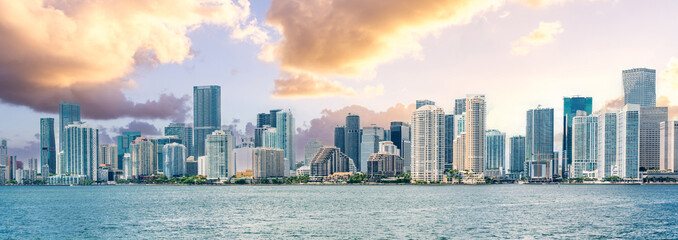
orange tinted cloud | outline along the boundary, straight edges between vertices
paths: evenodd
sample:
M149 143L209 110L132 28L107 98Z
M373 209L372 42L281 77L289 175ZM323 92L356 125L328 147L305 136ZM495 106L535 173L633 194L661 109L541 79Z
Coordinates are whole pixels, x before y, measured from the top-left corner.
M355 89L342 86L339 82L327 80L327 79L309 74L295 74L294 77L275 79L275 88L272 95L277 98L287 98L310 97L343 96L357 96Z
M150 64L181 63L192 56L190 39L185 34L203 25L210 24L231 28L232 38L245 39L260 43L266 40L266 34L256 27L256 23L249 19L249 2L242 0L237 3L222 0L202 1L181 0L171 1L132 0L108 1L104 0L72 1L27 0L23 1L0 1L0 90L0 99L9 103L28 106L38 111L54 112L59 101L65 100L83 103L83 114L93 118L110 118L126 116L153 118L165 118L180 107L172 104L184 104L189 100L168 95L169 99L153 107L163 107L157 116L142 110L152 106L145 103L136 104L126 99L121 90L135 84L125 78L140 64Z
M536 47L552 42L555 38L556 35L560 34L564 31L561 25L561 23L556 21L557 22L540 22L539 27L526 36L522 37L518 40L512 43L512 53L518 55L525 55L529 53L532 48Z
M421 0L417 1L403 0L378 1L344 0L304 1L300 0L273 0L266 16L267 23L277 28L283 37L278 42L266 44L259 58L270 61L277 61L284 70L290 72L309 72L320 74L357 76L373 69L377 64L405 56L417 54L421 47L418 42L420 38L435 31L451 25L467 23L475 16L504 4L499 0Z

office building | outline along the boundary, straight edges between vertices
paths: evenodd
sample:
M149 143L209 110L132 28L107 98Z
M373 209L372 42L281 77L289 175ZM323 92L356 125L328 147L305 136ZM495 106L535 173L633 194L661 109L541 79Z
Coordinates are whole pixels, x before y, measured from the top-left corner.
M113 168L114 169L121 169L121 168L118 164L118 151L117 153L118 148L117 145L113 144L100 144L99 147L99 152L98 154L99 158L98 163L107 165Z
M169 178L176 177L182 177L186 176L186 162L187 152L186 147L181 144L177 143L170 143L164 145L162 149L163 157L162 161L164 162L163 167L163 172L165 176Z
M175 136L181 140L181 144L185 146L187 154L187 156L193 156L192 151L193 145L193 141L192 134L193 136L193 131L192 127L186 124L182 123L170 123L170 125L164 128L164 136Z
M629 104L624 106L622 110L617 115L617 155L616 160L617 162L618 176L624 179L636 180L640 179L639 167L640 163L640 118L639 120L641 108L638 104Z
M258 115L257 113L257 118L256 127L262 127L265 125L271 125L271 121L270 123L271 118L270 114L266 113L259 113Z
M84 175L90 180L97 181L98 176L97 172L98 166L98 130L89 127L85 124L77 121L65 126L63 140L64 138L64 155L61 174Z
M41 165L48 165L49 172L44 175L49 175L49 173L55 174L56 168L56 151L54 127L54 118L40 118L40 134L41 156Z
M183 140L173 135L171 136L165 136L149 137L148 139L153 143L154 149L155 154L152 161L153 173L156 174L160 171L163 171L164 167L164 152L163 150L165 145L173 143L182 144Z
M124 153L122 159L122 164L123 178L126 179L130 180L133 179L133 170L131 153Z
M431 105L435 106L435 102L430 100L416 100L416 109L420 109L419 108L424 106Z
M118 166L122 166L123 164L123 158L125 153L130 153L130 147L129 147L132 142L138 138L141 137L141 133L137 131L135 132L122 132L122 136L117 136L118 158Z
M455 115L459 115L463 114L466 110L466 99L464 98L460 98L462 99L455 99L454 114Z
M642 107L652 107L656 106L656 72L654 69L640 68L633 68L635 69L623 70L622 72L622 76L624 91L624 104L636 104Z
M466 150L466 133L464 132L460 132L462 133L458 133L453 142L454 153L453 160L453 167L455 170L462 171L468 171L465 152Z
M305 160L304 165L309 166L313 158L320 148L324 146L321 140L319 139L312 139L305 145L304 150Z
M0 165L7 166L8 166L8 151L7 141L3 139L3 140L0 141Z
M661 146L660 141L661 141L660 126L662 122L668 121L668 107L642 107L641 105L639 119L640 123L639 136L640 138L639 142L640 148L640 168L647 170L656 170L660 169L660 160L661 154L660 150Z
M377 153L379 150L379 142L384 140L384 129L373 124L362 129L362 139L360 147L361 150L360 155L361 161L360 165L362 168L358 170L362 172L367 172L367 161L373 153Z
M266 148L254 148L252 156L252 177L255 179L267 178L280 177L284 177L286 172L289 171L285 168L284 159L284 150L280 149Z
M598 126L599 120L597 116L590 116L586 111L578 111L577 116L573 117L571 137L572 141L572 163L571 172L568 176L572 178L584 177L591 178L597 178L598 176L598 140L597 141L599 127Z
M454 153L453 155L454 145L454 140L456 136L455 133L454 123L455 115L447 114L445 117L445 144L444 142L445 150L445 170L453 170L453 161Z
M661 123L660 127L661 141L660 157L661 161L661 167L659 168L666 170L674 172L678 172L678 121L666 121Z
M509 172L517 174L524 172L524 166L526 157L525 156L525 136L515 136L510 138L510 161Z
M221 91L220 86L216 86L194 86L193 98L194 126L193 128L194 132L193 136L194 140L194 157L204 156L206 155L205 146L205 140L208 135L221 128Z
M352 159L356 165L357 169L359 170L361 169L360 156L360 118L358 115L354 115L349 113L350 114L346 117L345 134L345 143L346 155Z
M354 161L347 155L341 152L339 148L331 146L323 146L320 150L315 156L311 163L311 171L310 176L315 178L327 176L331 175L335 173L348 172L355 173L357 170Z
M334 146L340 149L341 152L343 153L347 152L345 150L345 127L343 126L336 126L334 130Z
M296 157L294 149L294 138L296 131L295 125L294 118L290 110L276 110L275 114L276 116L275 120L276 124L275 126L277 135L276 136L278 143L279 148L284 150L285 154L285 158L288 165L288 170L296 170L295 164L296 162Z
M411 127L408 123L400 122L391 122L390 127L390 139L393 143L400 151L400 157L404 159L404 164L405 172L410 172L411 162Z
M206 158L206 177L209 179L217 179L224 180L228 179L231 175L235 175L235 166L231 166L234 161L232 136L221 130L216 130L211 134L206 136L205 142Z
M492 170L505 169L504 165L505 159L505 133L500 132L499 130L492 129L486 131L486 141L485 156L486 154L485 169Z
M526 141L525 145L526 149L526 160L524 169L527 176L531 178L542 179L552 179L558 167L555 163L557 163L554 153L554 117L552 108L538 108L527 110L526 121Z
M598 115L598 134L597 138L598 142L597 149L598 147L598 175L600 179L619 175L617 167L617 112L604 112L599 114Z
M563 176L567 176L567 170L572 163L572 127L573 119L577 114L578 111L584 111L588 117L588 115L592 114L592 98L590 97L572 96L574 97L564 97L563 100L564 106L563 125L563 129L562 149L564 154L563 165L563 170L560 174Z
M400 151L395 144L394 145L392 141L383 141L379 142L379 150L378 152L382 153L386 153L400 156Z
M138 137L129 146L130 150L131 172L131 179L141 179L144 177L153 175L155 167L153 162L157 155L156 150L152 142L148 139L144 137Z
M445 157L444 145L445 131L445 115L443 109L432 105L426 105L414 111L411 118L412 126L412 146L411 179L417 181L425 181L430 182L443 180Z
M485 166L485 143L486 121L486 104L484 95L467 95L466 102L465 120L466 124L465 128L466 138L465 152L466 158L466 166L468 170L478 173L483 173Z
M60 124L59 135L59 151L65 151L65 141L66 141L64 132L66 127L67 126L75 122L80 122L80 115L81 113L80 104L76 103L68 102L60 102L59 109Z

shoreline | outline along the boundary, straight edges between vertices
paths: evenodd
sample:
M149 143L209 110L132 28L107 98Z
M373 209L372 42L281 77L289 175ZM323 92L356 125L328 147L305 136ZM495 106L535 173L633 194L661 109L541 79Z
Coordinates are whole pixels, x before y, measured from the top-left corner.
M72 186L76 187L85 186L479 186L502 185L529 185L533 186L538 185L588 185L586 186L595 185L670 185L678 185L678 183L533 183L511 184L442 184L438 183L434 184L402 184L380 183L307 183L285 184L153 184L132 183L128 184L102 184L80 185L70 185L66 184L58 185L51 184L47 185L0 185L0 187L10 187L33 186Z

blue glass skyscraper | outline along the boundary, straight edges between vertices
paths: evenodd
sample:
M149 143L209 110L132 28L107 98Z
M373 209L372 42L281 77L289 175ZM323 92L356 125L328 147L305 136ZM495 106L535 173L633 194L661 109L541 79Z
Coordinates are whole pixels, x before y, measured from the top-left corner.
M194 100L194 159L196 159L200 156L205 156L205 142L206 136L221 128L221 95L220 86L213 86L194 86L194 92L193 96Z
M65 143L65 127L74 122L79 122L81 119L81 111L80 104L76 103L68 102L64 101L59 104L59 117L60 123L59 121L60 126L59 133L59 151L64 151Z
M445 170L453 170L453 143L455 136L454 119L455 115L447 114L445 117L445 142L444 146L445 152Z
M582 111L586 112L586 115L590 115L592 112L592 97L587 97L574 96L572 97L563 97L564 104L563 127L563 137L562 148L564 156L562 176L566 176L567 170L572 163L572 128L573 118L577 115L577 111Z
M485 164L485 169L492 170L500 169L504 170L505 152L505 134L497 130L492 129L486 131L486 138L485 153L486 157Z
M138 132L123 132L122 135L117 137L118 157L118 165L121 169L123 165L123 158L125 153L131 153L130 149L130 145L136 138L141 137L141 132L136 131Z
M625 104L637 104L643 107L652 107L656 106L656 72L654 69L640 68L633 68L635 69L623 70L622 72L622 76L624 91L624 99Z
M509 169L511 173L520 173L524 171L525 155L525 136L515 136L510 138L510 164Z
M42 169L42 166L46 164L49 166L49 172L47 173L42 172L43 176L47 176L51 173L52 174L56 174L56 151L54 131L54 118L40 118L40 134L41 154L41 158L40 169Z
M525 156L527 160L525 168L527 175L533 178L551 178L553 173L557 167L554 163L553 158L554 160L554 117L552 108L539 108L528 110L526 116L526 151Z

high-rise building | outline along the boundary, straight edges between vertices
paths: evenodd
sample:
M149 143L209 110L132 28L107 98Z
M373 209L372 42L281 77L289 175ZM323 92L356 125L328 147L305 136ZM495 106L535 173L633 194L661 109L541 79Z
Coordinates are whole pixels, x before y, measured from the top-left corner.
M65 136L64 132L66 127L74 122L80 122L81 111L79 103L73 103L64 101L60 103L59 108L60 126L59 133L59 151L64 151L65 147Z
M654 69L640 68L633 68L635 69L623 70L622 75L624 91L624 99L625 104L637 104L643 107L652 107L656 106L656 72Z
M186 160L186 176L194 176L198 175L198 162L193 159L193 156L189 156Z
M454 153L453 160L453 165L454 169L460 171L464 171L468 170L467 165L465 152L466 150L465 144L466 146L466 133L464 132L460 132L462 133L458 133L453 142L454 146L453 145L454 150L453 155Z
M319 139L312 139L306 144L304 148L305 162L304 162L306 166L310 166L310 163L318 151L323 145L322 141Z
M194 157L203 156L206 154L205 147L205 142L206 136L221 128L221 91L220 86L194 86L194 91L193 95L194 101L194 136L193 134L194 142Z
M660 129L661 133L661 169L678 172L678 121L666 121L661 123Z
M206 172L207 179L219 179L224 180L235 174L232 164L234 159L233 152L233 143L232 136L221 130L216 130L211 134L206 136L205 142L206 158L207 156L206 163L207 167Z
M598 115L598 134L597 138L598 142L598 176L602 178L614 176L618 176L617 163L616 157L617 157L617 112L603 112Z
M56 174L56 150L54 130L54 118L40 118L40 133L41 155L41 165L49 165L49 173L42 173L43 175L48 176L50 172L52 174Z
M160 171L163 171L164 167L164 145L173 143L182 144L183 140L173 135L171 136L160 136L147 138L153 143L155 154L152 161L153 173L156 174Z
M169 125L164 128L164 136L176 136L176 137L181 139L183 137L184 133L185 124L183 123L170 123Z
M384 129L373 124L365 127L363 129L362 139L360 148L361 150L360 157L361 164L360 162L361 169L358 170L364 173L367 172L367 161L372 154L379 152L379 142L384 140Z
M164 132L164 136L175 136L181 140L181 144L186 148L187 156L192 156L193 137L192 139L193 132L192 127L183 123L170 123L170 126L165 127Z
M288 165L288 170L296 170L295 164L296 162L296 157L294 149L295 123L294 118L290 110L276 110L275 114L276 116L276 127L277 139L279 148L285 150L285 158Z
M400 156L404 161L404 172L410 172L411 162L411 128L408 123L400 122L391 122L390 127L390 139L393 143L400 151Z
M525 136L515 136L510 138L510 161L509 172L518 174L524 172L525 156Z
M271 125L271 121L270 123L271 118L270 114L266 113L261 113L257 114L257 122L256 127L258 127L259 128L264 126L265 125Z
M454 147L453 146L454 140L456 136L455 133L454 123L455 115L450 114L446 114L445 117L445 170L452 170L453 168Z
M382 175L388 177L394 177L402 173L404 168L403 165L403 159L398 155L385 152L380 152L371 154L366 164L367 168L366 173L369 175Z
M432 105L426 105L414 111L411 118L412 126L412 163L411 161L412 180L421 181L442 181L443 179L445 156L444 142L445 134L445 114L443 109Z
M504 170L505 154L505 140L506 138L505 133L500 132L499 130L492 129L486 131L486 144L485 153L486 158L485 165L485 169L492 170L500 169Z
M345 154L341 152L339 148L332 146L323 146L319 151L311 162L311 172L310 176L315 178L327 176L331 175L335 173L344 172L351 172L355 173L357 170L354 161L349 157Z
M567 170L572 163L572 119L576 116L578 111L584 111L588 115L592 114L592 97L586 97L574 96L572 97L564 97L563 100L564 104L563 127L563 132L562 149L564 154L563 169L560 176L566 176Z
M573 119L571 136L572 142L572 171L568 176L576 178L581 177L598 178L598 143L597 137L599 136L598 131L598 125L599 121L597 116L588 115L588 113L584 111L579 111Z
M123 162L124 154L127 153L131 153L130 150L130 144L135 140L140 137L141 137L141 132L135 131L137 132L122 132L122 136L117 136L118 158L118 166L123 166Z
M420 109L419 108L427 105L431 105L435 106L435 102L430 100L416 100L416 109Z
M640 179L639 167L640 153L639 137L640 135L640 120L639 118L641 109L639 105L635 104L626 104L623 108L617 115L617 162L618 176L625 179L631 179L636 180Z
M640 126L639 132L640 140L639 144L640 148L639 152L640 156L640 168L648 170L655 169L660 169L660 150L661 146L660 141L661 141L660 126L661 122L668 121L668 107L645 107L641 106L639 118Z
M7 145L7 141L3 139L3 140L0 141L0 165L7 166L8 166L8 154L7 149L8 149Z
M156 150L152 142L148 139L144 137L138 137L129 145L131 168L131 179L140 179L147 176L151 176L154 172L153 161L157 155Z
M338 148L339 148L342 153L345 153L345 135L346 131L344 126L336 126L334 130L334 146Z
M382 141L380 142L379 143L379 151L377 152L383 153L381 152L395 155L399 155L400 151L393 143L392 141Z
M62 173L74 175L85 175L89 180L98 181L98 176L97 172L98 166L98 130L89 127L83 123L76 121L66 126L64 130L64 154Z
M112 167L114 169L121 169L121 168L118 164L118 160L117 145L113 144L100 144L99 147L99 151L98 155L99 157L99 161L98 159L99 164L105 164Z
M464 98L460 98L462 99L455 99L454 115L459 115L463 114L466 110L466 99Z
M269 122L271 126L271 127L276 128L278 122L277 117L278 116L277 113L283 110L281 109L274 109L269 111L269 118L270 116Z
M280 149L268 148L254 148L252 156L252 178L257 179L275 177L285 177L285 172L289 172L289 170L285 168L284 150Z
M467 95L466 102L466 112L465 110L466 125L465 129L466 137L465 153L467 162L466 166L468 170L478 173L483 173L485 166L485 142L486 120L486 104L484 95Z
M181 144L177 143L171 143L164 145L162 150L164 159L160 160L164 162L163 167L163 172L165 176L169 178L176 177L182 177L186 176L186 160L187 154L186 147Z
M359 170L361 169L360 156L360 118L358 115L354 115L349 113L350 114L346 117L345 134L345 151L346 155L352 159L356 165L357 169Z
M526 121L526 141L525 145L526 151L525 173L529 178L552 179L554 173L557 169L554 152L554 117L552 108L538 108L527 110Z

